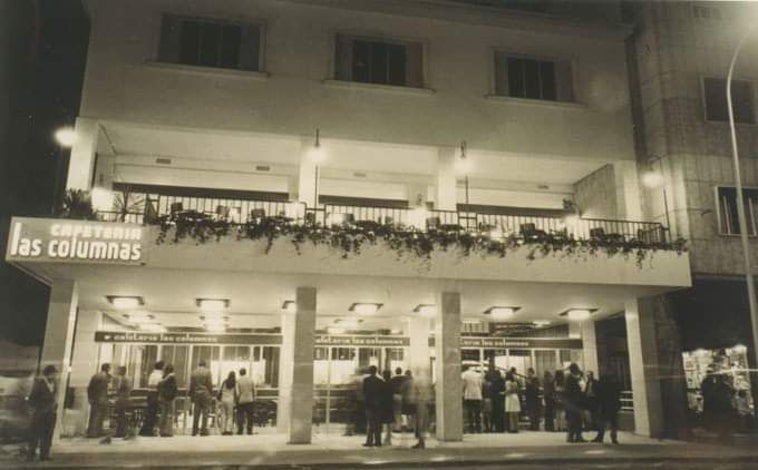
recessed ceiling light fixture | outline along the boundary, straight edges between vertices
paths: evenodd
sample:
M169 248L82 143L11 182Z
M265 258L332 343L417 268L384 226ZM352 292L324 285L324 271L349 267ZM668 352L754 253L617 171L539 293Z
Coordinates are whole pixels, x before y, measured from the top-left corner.
M564 311L558 315L566 318L571 321L583 321L589 319L593 313L597 311L597 308L574 308Z
M283 302L282 306L282 310L285 311L289 313L296 313L297 310L297 306L295 301L291 300L287 300Z
M354 303L350 305L349 310L356 313L360 315L371 315L376 313L383 305L382 303Z
M229 299L216 299L196 298L196 304L202 311L207 312L220 312L225 310L229 307L230 303Z
M119 296L108 295L106 298L110 304L114 307L118 309L135 309L139 307L144 305L144 299L139 296Z
M436 305L432 304L418 304L412 311L424 317L432 317L436 314L437 310Z
M327 327L327 331L329 334L336 335L344 334L347 331L344 327L336 325L332 325Z
M504 319L512 317L521 307L513 306L492 306L483 312L484 314L489 315L494 319Z

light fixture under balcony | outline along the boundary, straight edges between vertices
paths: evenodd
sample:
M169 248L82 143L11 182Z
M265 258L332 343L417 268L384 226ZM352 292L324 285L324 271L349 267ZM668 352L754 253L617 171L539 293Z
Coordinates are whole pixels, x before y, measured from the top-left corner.
M421 316L429 318L434 316L437 311L436 305L430 304L418 304L413 310L413 312L417 313Z
M138 308L144 304L144 299L139 296L117 296L109 295L105 297L111 305L116 308L121 310L130 309L134 309Z
M332 325L327 327L327 331L329 334L336 335L345 334L347 330L343 327L338 325Z
M588 320L591 316L598 309L594 308L573 308L563 312L558 315L561 316L565 316L568 320L573 321L583 321Z
M285 311L289 313L296 313L297 310L297 306L295 301L291 300L287 300L283 302L282 306L282 310Z
M133 311L128 314L124 314L123 317L127 319L129 322L134 323L146 324L147 323L155 323L155 316L148 312L142 311Z
M200 316L201 321L206 325L224 325L228 324L229 317L225 316Z
M349 311L355 312L356 314L363 315L371 315L376 313L383 305L382 303L354 303L349 306Z
M204 327L206 331L213 333L221 333L226 332L227 326L226 324L205 324Z
M204 312L220 312L225 310L229 307L230 303L229 299L214 299L196 298L196 305Z
M139 325L139 329L143 331L155 333L162 333L167 331L166 327L158 323L143 323Z
M538 328L547 326L551 324L551 321L547 320L536 320L532 322L535 327Z
M484 314L489 315L494 319L505 319L510 318L522 307L508 306L492 306L483 312Z

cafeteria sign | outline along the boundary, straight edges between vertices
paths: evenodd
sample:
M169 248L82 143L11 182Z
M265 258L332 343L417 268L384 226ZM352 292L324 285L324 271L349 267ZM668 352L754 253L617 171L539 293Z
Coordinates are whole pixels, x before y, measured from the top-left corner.
M139 343L162 344L237 344L278 345L282 343L282 335L264 334L215 334L193 333L161 333L141 332L95 331L95 342L116 343Z
M143 257L142 247L143 227L135 224L32 218L14 218L11 223L11 229L6 260L11 261L50 261L77 262L86 261L128 263L140 263Z

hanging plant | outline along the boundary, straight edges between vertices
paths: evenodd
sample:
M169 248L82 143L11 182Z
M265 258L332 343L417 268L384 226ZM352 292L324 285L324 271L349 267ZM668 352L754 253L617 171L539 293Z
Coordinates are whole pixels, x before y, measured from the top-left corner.
M349 224L329 227L311 223L303 224L281 217L266 217L243 224L235 224L225 220L217 220L205 214L190 211L160 217L157 222L160 228L157 243L163 243L170 239L174 244L188 238L201 245L212 239L218 240L233 233L237 240L246 239L265 242L265 254L269 253L275 241L286 237L299 255L304 244L328 246L340 253L342 258L360 254L365 245L384 244L400 258L412 256L428 262L436 249L445 252L454 249L463 257L478 255L482 257L495 256L502 258L509 252L524 247L528 248L526 258L531 261L551 255L563 257L576 256L584 258L603 252L609 257L620 255L626 258L634 256L637 265L641 268L645 259L657 250L672 251L680 254L686 251L686 241L681 238L671 242L644 242L640 240L627 240L620 237L584 240L579 240L564 234L550 234L542 233L537 237L525 238L517 233L495 239L485 232L473 233L461 229L422 231L414 227L410 227L370 223L358 225Z
M93 208L89 192L79 189L68 189L66 192L56 213L57 216L63 218L85 220L96 220L96 214Z

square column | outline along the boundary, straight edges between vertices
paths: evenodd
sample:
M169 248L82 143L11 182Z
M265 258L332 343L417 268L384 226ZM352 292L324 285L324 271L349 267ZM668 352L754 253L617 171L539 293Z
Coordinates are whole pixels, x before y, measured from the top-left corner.
M455 292L442 292L439 298L439 312L435 324L436 372L436 438L441 441L461 441L463 428L460 337L461 319L460 311L461 309L460 294Z
M438 164L437 171L435 209L442 210L457 210L457 180L455 170L456 148L440 148L438 151Z
M311 442L311 434L313 403L313 360L317 290L313 287L298 287L296 291L297 313L284 316L282 327L283 341L281 359L282 363L280 388L278 425L279 429L288 433L290 444L307 444Z
M652 310L652 300L647 298L628 300L625 304L625 314L634 407L635 433L651 437L661 437L663 429L663 418L664 412L659 378L658 363L658 352L655 327L655 322Z
M594 372L596 378L600 378L599 362L598 357L596 333L596 326L594 320L586 320L580 324L583 352L583 366L585 372L590 371Z
M67 181L66 186L67 189L78 189L89 190L91 184L94 167L95 157L97 152L100 129L96 120L85 118L77 118L75 125L76 140L71 149Z
M51 286L44 341L40 357L42 369L49 364L55 366L59 373L59 383L57 401L58 405L56 427L54 434L54 441L61 436L66 388L69 381L69 369L78 309L78 288L76 282L72 280L54 280Z

